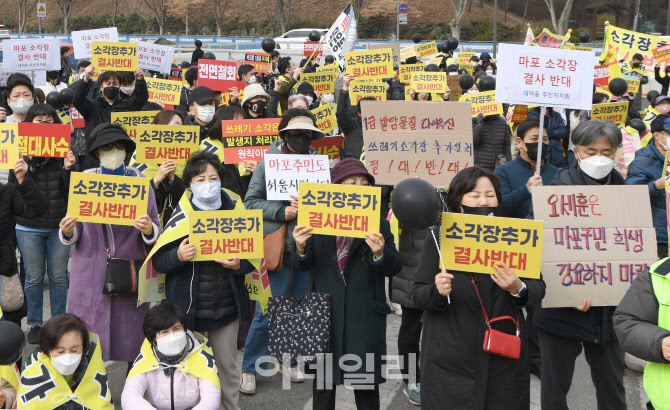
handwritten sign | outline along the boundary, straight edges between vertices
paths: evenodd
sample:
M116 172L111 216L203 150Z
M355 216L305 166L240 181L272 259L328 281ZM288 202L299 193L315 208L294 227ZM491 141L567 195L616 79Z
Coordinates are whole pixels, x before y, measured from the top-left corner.
M263 219L262 210L228 210L226 211L197 211L189 213L189 242L196 247L196 254L192 261L199 261L227 260L234 256L240 259L248 259L263 258L264 254L263 241Z
M304 49L303 56L308 58L314 55L313 59L314 58L318 58L322 56L323 54L323 48L324 47L320 46L320 42L313 42L309 41L304 43Z
M331 132L339 127L335 116L335 111L330 104L324 104L313 110L310 111L315 115L317 126L322 132L327 133Z
M411 87L418 93L436 93L443 94L446 92L447 82L446 73L442 72L425 72L421 73L412 73Z
M14 165L19 158L20 147L19 149L18 127L18 123L0 123L0 169L14 169Z
M171 64L173 60L175 50L173 47L165 46L144 42L138 42L138 63L141 68L168 74L171 70Z
M183 84L179 81L174 81L148 77L145 78L149 95L149 101L154 101L159 100L166 104L177 105L180 103L181 95Z
M592 306L616 306L637 275L657 259L655 230L653 224L648 188L643 185L607 186L542 186L534 188L532 198L535 219L544 221L542 273L546 286L546 295L542 302L544 307L570 307L580 305L583 299L590 298Z
M485 116L503 113L503 109L502 104L496 103L495 90L471 94L465 94L460 97L459 101L469 102L471 105L471 115L473 118L481 114Z
M459 171L472 164L472 122L470 116L470 104L458 102L448 104L414 101L405 102L391 101L374 102L362 101L361 105L362 115L362 124L368 168L378 184L395 185L406 178L419 177L438 187L448 187L449 183Z
M373 187L355 186L336 184L324 184L301 182L299 188L299 207L298 224L312 227L312 234L366 238L365 233L379 232L381 209L381 187Z
M92 44L92 54L91 63L95 66L96 70L105 71L134 71L138 64L138 43L132 43L110 42L95 41Z
M435 42L436 41L432 41L424 44L418 44L414 46L416 52L419 59L425 58L433 55L438 54L437 46Z
M67 124L53 124L31 123L22 122L18 124L19 141L19 149L24 156L65 158L70 150L71 125Z
M418 63L416 64L405 64L400 66L399 71L399 78L400 82L406 84L410 84L412 80L412 75L418 72L422 72L425 70L426 64L422 63Z
M591 114L591 119L596 119L605 121L609 121L616 124L621 124L626 122L629 104L626 102L618 102L616 103L594 104Z
M147 214L149 194L151 187L147 178L95 174L79 172L72 172L71 175L67 215L77 217L77 222L86 222L133 226L135 219Z
M521 219L468 215L457 213L444 213L442 217L441 233L442 237L440 251L447 270L465 270L472 272L490 274L496 274L494 266L502 267L501 263L505 263L519 277L539 279L542 259L543 229L544 223L540 221L532 221Z
M308 73L306 74L301 74L300 78L302 82L306 82L312 85L315 91L319 93L331 93L331 94L335 92L335 80L337 79L338 75L334 73Z
M345 53L346 71L358 79L381 79L394 77L392 49L385 49L347 52Z
M264 159L265 163L265 167L266 191L268 200L291 200L290 195L298 196L298 184L301 182L330 183L330 173L328 156L322 155L301 155L279 154L267 154Z
M384 82L378 81L357 81L355 80L350 83L349 89L349 93L351 104L357 104L363 97L373 97L380 101L386 101L387 94L386 85Z
M312 141L311 146L317 150L317 154L322 155L327 155L330 160L339 159L343 139L343 135L337 135L335 136L325 137L319 140Z
M165 159L171 160L177 164L185 164L193 152L198 151L199 147L199 143L200 127L194 126L174 126L168 125L145 124L136 126L137 139L136 160L139 163L155 163L162 164Z
M450 90L449 101L455 102L460 100L460 96L464 93L459 83L460 77L463 75L447 75L447 84Z
M268 73L271 71L271 67L270 58L269 54L261 53L245 53L244 64L249 64L253 66L256 72L263 73Z
M369 43L369 49L372 50L382 49L386 49L390 48L392 51L393 63L399 65L401 60L400 55L400 43Z
M400 49L400 58L401 60L405 60L409 58L416 57L416 51L414 46L409 46Z
M8 72L15 71L54 70L60 70L61 66L60 61L60 40L56 39L42 39L33 38L29 39L6 39L2 41L3 53L3 70Z
M95 29L91 30L73 31L71 35L73 46L74 54L77 59L87 59L92 57L92 44L94 41L117 42L119 41L118 36L118 32L116 27L111 27L109 28Z
M271 144L279 138L278 133L278 126L281 119L278 118L274 119L259 119L226 121L222 126L224 152L225 162L231 164L240 163L246 160L260 161L267 153Z
M237 75L237 65L235 62L212 60L199 60L198 69L198 85L208 87L213 90L222 91L227 91L232 87L238 86Z

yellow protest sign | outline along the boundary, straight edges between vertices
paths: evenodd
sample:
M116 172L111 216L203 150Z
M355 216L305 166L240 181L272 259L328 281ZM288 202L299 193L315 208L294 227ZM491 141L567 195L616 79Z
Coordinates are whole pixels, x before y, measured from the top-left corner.
M494 267L504 263L519 277L539 279L542 259L543 234L544 222L512 218L507 218L473 215L457 213L444 213L442 217L440 252L444 261L445 269L490 274L496 274Z
M495 102L495 91L489 91L471 94L465 94L460 97L459 101L466 101L471 103L472 117L476 117L480 114L485 115L483 116L498 114L502 114L503 112L502 104Z
M181 81L167 80L147 77L145 78L149 95L149 101L154 101L159 100L166 104L179 105L182 91L182 85Z
M137 136L136 161L140 163L155 163L162 164L164 160L169 159L178 164L185 164L192 153L198 151L199 145L200 127L196 126L179 126L148 124L142 124L135 127Z
M362 51L345 52L346 69L347 73L351 74L358 79L376 79L393 78L394 76L392 49L381 49Z
M425 70L426 64L422 63L415 64L404 64L399 67L399 79L401 83L408 84L411 82L412 78L411 78L413 73L420 72Z
M301 211L298 216L298 225L312 226L312 234L341 236L365 238L365 233L379 232L381 212L381 188L335 184L325 184L301 182L299 186L299 207Z
M135 219L147 214L149 194L151 188L147 178L95 174L82 172L71 172L67 215L77 217L78 222L102 223L133 226Z
M660 112L653 107L649 106L646 114L643 119L643 123L644 122L648 129L650 129L651 123L656 117L657 116L661 114ZM643 142L642 147L646 146L647 144ZM650 133L647 135L651 135L653 136L654 135Z
M421 73L412 73L411 87L418 93L436 93L443 94L446 92L447 82L447 77L445 72L425 72Z
M618 102L616 103L594 104L592 107L591 118L605 121L609 121L615 124L621 124L626 122L629 104L626 102Z
M628 62L636 52L643 55L643 66L648 74L653 74L654 70L655 60L653 56L653 50L666 44L668 40L660 37L624 29L611 25L606 26L604 53L600 58L603 62L603 56L607 56L606 50L613 50L614 58L617 60L622 59Z
M349 86L349 93L351 104L357 104L363 97L373 97L380 101L385 101L387 96L386 83L379 81L352 81Z
M546 28L544 28L541 34L537 36L537 37L530 41L529 45L534 46L550 48L564 48L565 44L569 41L569 35L563 36L553 33Z
M434 55L438 53L437 47L435 41L433 41L423 44L418 44L414 47L416 51L417 55L419 59Z
M112 112L111 117L112 123L122 125L126 131L131 127L134 127L141 124L153 124L155 116L161 111L130 111L126 112Z
M400 58L401 60L405 60L409 58L416 57L416 51L414 46L409 46L400 49Z
M335 111L330 104L324 104L315 109L310 111L315 115L317 126L322 132L327 133L331 132L337 128L338 128L337 119L336 121Z
M189 213L189 243L196 247L196 254L192 261L205 261L229 259L233 256L243 259L251 259L262 258L264 254L263 241L263 217L262 210L228 210L226 211L197 211Z
M427 64L434 64L438 66L443 63L443 57L441 56L436 56L438 57L431 58L428 62Z
M626 82L628 84L628 88L627 91L631 96L635 96L639 90L641 81L640 78L636 78L629 76L624 75L622 77Z
M259 302L263 312L263 314L267 314L268 301L272 296L269 280L268 272L265 259L261 259L258 263L253 262L258 260L256 259L249 261L254 265L255 269L245 276L245 286L248 292L250 300L255 300ZM256 266L260 263L260 267Z
M95 69L101 71L134 71L138 66L138 43L109 42L92 41L92 55L91 62Z
M309 73L300 75L300 79L302 82L306 82L312 85L315 91L319 93L329 93L331 94L335 92L335 82L339 74L331 73L333 72L328 72L324 73Z
M466 64L470 64L470 59L476 55L476 53L474 52L458 52L457 57L457 61L460 65L460 63Z
M465 70L468 74L472 74L474 70L474 66L473 64L463 63L459 63L459 70Z
M332 64L330 65L324 66L320 66L316 68L316 72L319 73L326 73L330 72L334 73L338 75L340 74L340 68Z
M14 165L19 158L20 147L19 149L18 127L18 123L0 123L0 169L14 169Z

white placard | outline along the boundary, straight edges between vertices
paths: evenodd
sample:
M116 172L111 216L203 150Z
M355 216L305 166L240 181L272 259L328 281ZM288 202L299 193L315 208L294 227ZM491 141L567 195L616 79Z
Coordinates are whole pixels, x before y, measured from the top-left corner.
M27 72L15 71L22 73L26 75L30 78L32 82L35 87L46 86L46 70L39 70L37 71L25 71ZM0 86L5 87L7 83L7 80L11 74L15 72L10 72L0 71Z
M298 196L298 182L330 183L331 180L330 175L329 160L327 155L300 155L278 154L267 154L264 156L265 166L265 176L267 200L291 200L290 195Z
M164 73L169 73L174 54L174 47L158 45L145 42L138 42L138 64L141 68Z
M500 44L498 62L498 70L496 80L496 102L501 103L543 106L590 110L592 105L592 95L594 72L594 52L507 44Z
M92 56L92 42L97 41L118 42L118 32L116 27L110 27L112 28L95 29L91 30L73 31L71 35L75 58L80 59L90 59Z
M44 39L32 38L30 39L9 39L3 40L3 55L4 61L3 70L8 72L15 71L54 70L61 70L60 53L60 39Z

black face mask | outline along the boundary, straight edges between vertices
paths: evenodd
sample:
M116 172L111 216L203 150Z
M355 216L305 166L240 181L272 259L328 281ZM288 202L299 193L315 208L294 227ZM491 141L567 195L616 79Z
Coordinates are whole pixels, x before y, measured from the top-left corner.
M463 209L463 213L466 214L486 216L500 216L499 207L471 207L461 204L461 206Z
M631 65L635 68L639 68L641 64L642 63L634 63Z
M115 100L119 97L120 92L120 88L118 87L113 86L109 86L104 88L103 92L104 96L110 99Z
M535 161L537 160L538 148L538 142L533 142L535 143L525 143L526 147L526 152L530 160ZM549 145L545 143L542 143L542 158L545 159L548 153Z
M249 112L250 111L256 114L261 114L264 112L266 104L264 100L260 100L254 102L250 104L249 108Z
M298 134L287 134L287 140L288 146L295 152L299 154L305 154L309 153L309 148L311 145L311 138L308 134L304 133Z

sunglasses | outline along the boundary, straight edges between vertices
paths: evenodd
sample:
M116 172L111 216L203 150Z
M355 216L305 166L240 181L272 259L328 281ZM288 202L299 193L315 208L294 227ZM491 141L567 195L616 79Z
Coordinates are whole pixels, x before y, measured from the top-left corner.
M104 151L109 151L113 149L114 148L116 148L120 150L126 150L126 147L124 143L118 142L115 142L107 144L101 146L100 149Z

